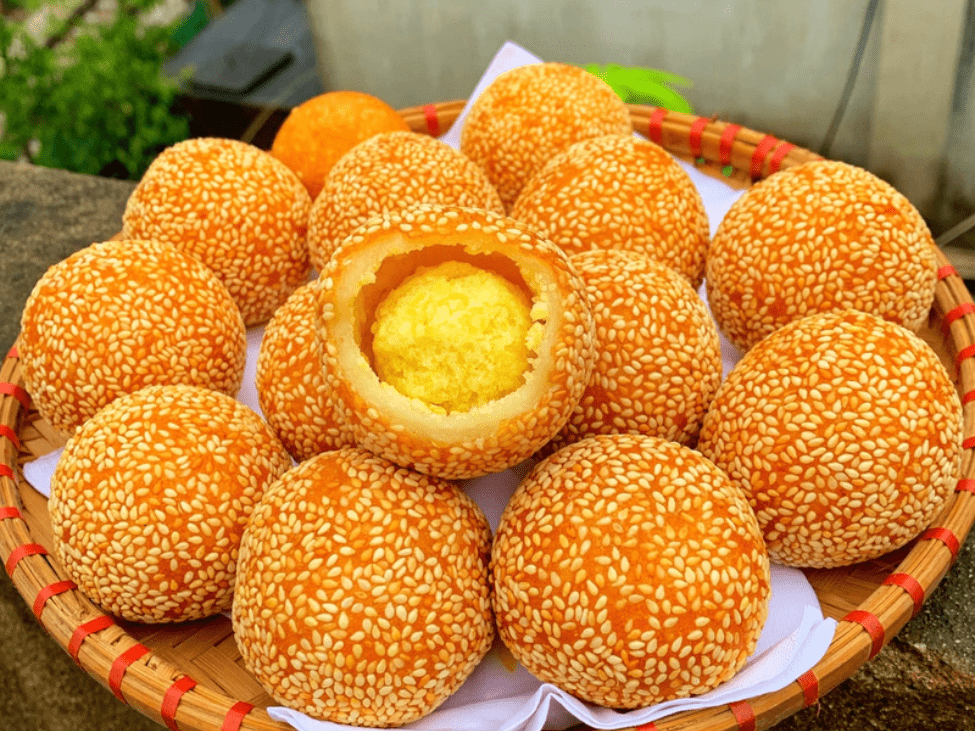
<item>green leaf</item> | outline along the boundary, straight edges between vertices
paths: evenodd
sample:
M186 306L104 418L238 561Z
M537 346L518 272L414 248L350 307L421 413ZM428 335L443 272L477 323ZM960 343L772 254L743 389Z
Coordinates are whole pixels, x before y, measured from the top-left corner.
M607 82L625 103L649 104L684 113L693 113L692 105L674 87L690 88L694 85L690 80L670 72L654 69L638 67L626 67L613 63L609 63L602 66L590 63L582 68Z
M140 28L132 10L140 12L155 5L157 0L121 0L114 19L106 25L81 25L74 41L49 50L33 41L22 25L0 17L0 111L5 119L0 139L0 156L15 160L33 139L40 147L35 163L89 173L128 171L130 177L139 177L159 150L188 136L188 122L185 115L174 112L177 84L161 75L162 64L174 48L170 28Z

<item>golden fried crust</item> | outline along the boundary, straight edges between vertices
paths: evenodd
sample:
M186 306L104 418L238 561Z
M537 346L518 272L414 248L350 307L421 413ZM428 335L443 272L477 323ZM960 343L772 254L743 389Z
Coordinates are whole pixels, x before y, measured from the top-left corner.
M583 69L565 64L550 62L519 67L499 75L476 100L464 122L461 138L461 151L484 169L491 183L496 187L507 210L511 209L523 186L554 156L573 143L589 138L610 134L629 135L633 130L629 113L625 105L608 84Z
M453 483L418 474L359 449L347 448L317 455L289 472L271 487L249 523L243 542L233 617L234 634L246 666L277 701L320 719L355 725L386 726L405 724L431 712L462 684L489 649L494 635L488 580L490 530L481 509Z
M788 324L756 345L736 366L719 389L704 420L698 449L723 469L744 490L757 515L773 560L788 565L818 567L842 566L874 558L906 544L926 527L953 490L959 467L962 433L962 407L952 381L936 354L926 343L903 327L861 312L814 314Z
M755 518L743 495L721 470L689 448L652 437L636 435L603 435L579 441L540 462L521 483L503 513L492 550L493 600L499 635L515 657L534 675L592 703L617 708L635 708L708 691L733 676L753 651L766 618L771 589L769 562Z
M248 518L266 488L292 465L287 453L264 422L255 413L229 396L203 388L187 386L153 386L119 398L83 425L68 442L54 472L49 503L58 561L86 595L112 614L132 621L156 623L193 620L231 609L240 541Z
M315 266L320 272L345 238L370 218L421 204L434 204L478 208L503 214L504 209L497 192L482 170L464 155L432 137L414 132L395 132L377 135L355 147L337 163L326 177L322 191L312 207L309 223L308 247Z
M397 131L409 131L409 125L394 109L380 99L361 92L344 90L325 93L312 98L293 108L275 135L270 152L297 174L314 200L321 191L325 177L337 161L354 146L376 134Z
M623 250L643 254L670 267L686 277L695 289L701 285L710 235L708 219L701 197L689 176L671 155L655 143L628 135L608 135L577 142L553 158L526 183L512 209L511 216L537 229L543 235L571 255L592 249Z
M709 304L721 331L743 352L774 330L799 317L813 313L852 308L877 315L916 331L924 322L932 306L936 282L935 244L922 217L905 197L888 184L865 170L836 161L815 161L782 171L753 186L732 206L720 224L711 243L705 268Z
M300 462L324 451L354 445L354 440L337 415L322 371L319 345L315 331L315 281L298 288L275 313L265 329L256 364L256 385L261 409L270 426L294 458Z
M326 380L334 396L336 410L351 429L358 444L399 464L430 474L456 479L501 471L526 459L560 430L580 397L591 374L594 356L592 313L585 287L563 252L525 227L505 217L479 210L432 206L421 206L371 220L348 238L323 271L318 304L318 328ZM536 301L548 311L542 342L524 386L500 399L464 413L436 414L380 383L356 338L358 323L364 319L359 294L386 260L422 255L437 248L452 251L448 256L494 257L524 278Z
M23 311L19 347L25 383L40 414L60 432L70 433L117 397L150 385L178 384L205 386L233 396L241 386L246 355L246 334L240 313L228 291L210 270L194 258L163 242L124 240L90 245L50 268L35 285Z
M633 252L594 250L569 257L571 262L585 282L595 318L597 359L588 386L563 430L545 449L546 454L590 435L614 433L639 433L691 445L696 441L704 416L722 377L722 363L718 331L704 303L683 277L657 261Z
M248 326L264 323L298 286L307 281L310 268L306 239L311 198L299 179L287 166L259 148L234 140L214 138L198 138L180 142L165 150L153 161L127 202L123 218L124 236L165 241L201 260L217 274L236 301Z

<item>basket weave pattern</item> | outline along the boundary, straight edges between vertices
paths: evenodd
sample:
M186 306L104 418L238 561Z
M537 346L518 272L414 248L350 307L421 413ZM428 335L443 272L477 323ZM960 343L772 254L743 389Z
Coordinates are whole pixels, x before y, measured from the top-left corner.
M241 664L229 620L222 616L173 626L140 625L113 619L85 598L48 552L53 540L46 499L23 480L22 464L63 445L63 439L37 414L24 387L16 345L0 366L0 561L41 624L83 669L97 678L122 700L170 728L185 731L283 730L290 727L272 720L264 709L273 702ZM725 731L767 728L820 698L875 655L917 611L950 567L975 519L975 316L975 304L953 265L938 251L939 268L935 302L928 327L920 334L937 350L956 379L964 406L964 450L959 481L942 512L914 543L880 559L840 569L806 571L826 615L840 621L827 655L810 671L784 689L726 706L678 714L644 727L639 731ZM744 187L779 170L819 158L815 154L774 137L716 120L631 104L633 127L681 158L735 187ZM401 110L413 130L438 136L449 128L464 106L463 100Z

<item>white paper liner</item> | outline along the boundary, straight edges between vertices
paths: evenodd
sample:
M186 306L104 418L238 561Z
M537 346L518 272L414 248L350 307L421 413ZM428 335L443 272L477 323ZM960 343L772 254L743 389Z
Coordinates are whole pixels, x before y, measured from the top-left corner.
M781 689L813 667L826 652L832 640L837 622L823 617L817 597L801 571L780 566L772 566L772 604L757 647L742 670L729 681L707 694L622 713L583 702L550 685L541 683L515 662L499 640L456 694L430 715L404 727L418 731L535 731L566 728L581 722L600 729L616 729L640 725L686 710L719 706ZM465 481L462 486L483 509L494 531L504 506L531 464L527 462L502 473ZM742 193L678 160L691 177L702 196L709 219L712 236L724 214ZM501 72L540 60L510 41L498 51L471 97L471 101ZM264 328L253 328L248 331L248 353L243 386L237 398L261 415L255 385L255 363ZM354 727L319 721L286 707L269 707L270 716L301 731L351 731ZM51 477L61 449L24 464L25 477L41 494L49 495ZM458 149L462 122L470 106L470 100L457 120L440 139ZM737 363L741 353L721 335L724 375ZM706 300L703 284L698 293Z

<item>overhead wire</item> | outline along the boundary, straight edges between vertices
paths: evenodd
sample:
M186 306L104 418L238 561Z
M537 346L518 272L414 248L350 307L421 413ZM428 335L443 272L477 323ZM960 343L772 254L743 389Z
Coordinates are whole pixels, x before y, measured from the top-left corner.
M859 74L861 64L870 35L879 4L879 0L869 0L865 13L859 37L841 96L821 145L820 154L824 157L828 157L849 103L856 80Z

